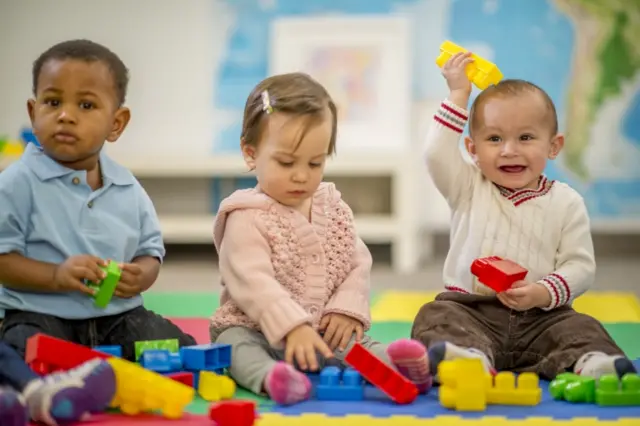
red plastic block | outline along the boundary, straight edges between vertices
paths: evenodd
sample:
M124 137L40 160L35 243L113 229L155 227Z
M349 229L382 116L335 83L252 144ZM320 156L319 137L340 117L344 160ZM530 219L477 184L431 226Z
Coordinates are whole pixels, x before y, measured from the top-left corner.
M89 360L97 358L106 359L111 358L111 355L96 351L84 346L53 337L40 333L38 333L27 340L25 360L28 364L41 366L43 364L48 367L49 372L57 370L68 370L76 367Z
M380 389L394 401L399 404L407 404L413 402L416 398L418 394L418 389L413 383L387 365L372 353L366 349L361 344L356 343L346 356L345 361L361 374L366 379L372 384Z
M528 271L516 263L496 256L477 259L471 264L471 273L478 278L481 283L499 293L508 289L517 281L524 280Z
M256 404L254 401L238 400L232 400L211 404L209 411L209 418L214 421L216 426L253 426L257 417L256 412Z
M188 386L193 387L194 383L194 377L193 373L187 372L176 372L174 373L166 374L165 376L171 379L184 384Z

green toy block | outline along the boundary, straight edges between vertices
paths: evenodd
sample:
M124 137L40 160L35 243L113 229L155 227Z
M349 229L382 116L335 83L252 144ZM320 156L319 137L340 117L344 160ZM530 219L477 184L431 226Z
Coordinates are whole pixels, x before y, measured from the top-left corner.
M97 291L94 296L95 301L95 305L101 308L105 308L110 302L113 296L116 287L121 277L121 271L117 262L112 261L105 267L101 267L102 270L106 272L106 277L99 283L90 282L86 285Z
M549 392L554 399L577 403L595 403L595 398L596 380L591 377L585 377L572 373L562 373L555 378L549 385Z
M600 377L595 396L597 404L601 406L640 406L640 374L626 374L620 379L615 375L605 375Z
M171 353L175 353L179 352L179 343L178 339L166 339L164 340L159 340L139 341L135 342L135 353L136 361L138 361L142 353L146 350L166 350Z

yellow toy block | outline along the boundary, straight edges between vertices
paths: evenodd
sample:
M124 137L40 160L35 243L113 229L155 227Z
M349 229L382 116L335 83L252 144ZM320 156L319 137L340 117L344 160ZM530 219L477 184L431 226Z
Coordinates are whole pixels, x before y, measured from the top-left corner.
M482 411L486 410L487 400L487 374L484 369L480 359L459 359L454 361L442 361L438 367L438 377L440 382L439 395L439 399L442 406L460 411Z
M115 371L116 381L116 393L110 405L114 408L119 408L123 414L134 415L142 412L155 411L160 411L165 418L176 419L181 417L186 406L191 403L196 391L191 387L178 382L120 358L112 357L107 360Z
M466 73L470 81L474 84L481 90L483 90L490 86L498 83L503 79L503 74L495 64L477 55L472 54L474 62L468 65L466 69ZM467 52L467 50L450 41L444 41L440 47L440 54L436 60L436 64L441 68L455 54L461 52Z
M236 384L232 379L226 376L218 375L209 371L202 371L199 373L198 386L198 394L205 400L211 402L217 402L223 400L231 399L234 395L236 390Z
M522 373L517 376L517 387L516 384L516 376L510 372L500 372L489 382L490 386L487 390L487 403L492 404L528 406L535 406L541 402L542 394L542 390L539 385L539 377L534 373Z

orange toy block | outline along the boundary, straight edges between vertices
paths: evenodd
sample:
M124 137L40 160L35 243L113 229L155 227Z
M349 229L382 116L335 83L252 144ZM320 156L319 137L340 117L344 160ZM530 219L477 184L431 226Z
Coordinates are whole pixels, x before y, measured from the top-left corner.
M110 405L114 408L119 408L122 413L129 415L135 415L142 412L155 411L160 411L165 418L176 419L182 416L185 408L194 398L195 390L191 387L149 370L145 369L139 365L120 358L113 357L107 360L114 369L116 377L116 393Z

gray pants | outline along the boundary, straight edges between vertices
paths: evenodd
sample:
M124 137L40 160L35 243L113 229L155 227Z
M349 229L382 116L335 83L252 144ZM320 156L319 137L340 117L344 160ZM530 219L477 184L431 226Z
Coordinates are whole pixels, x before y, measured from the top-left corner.
M270 346L263 334L255 330L238 326L228 328L221 332L215 339L215 343L232 345L232 360L229 374L239 385L257 394L263 394L263 383L267 374L278 361L284 360L284 350L276 350ZM320 370L326 366L335 365L346 369L344 358L355 342L355 334L344 351L334 351L335 359L326 359L318 354L318 362ZM360 343L387 364L392 365L386 353L387 345L372 340L366 335ZM212 338L218 333L213 332Z

